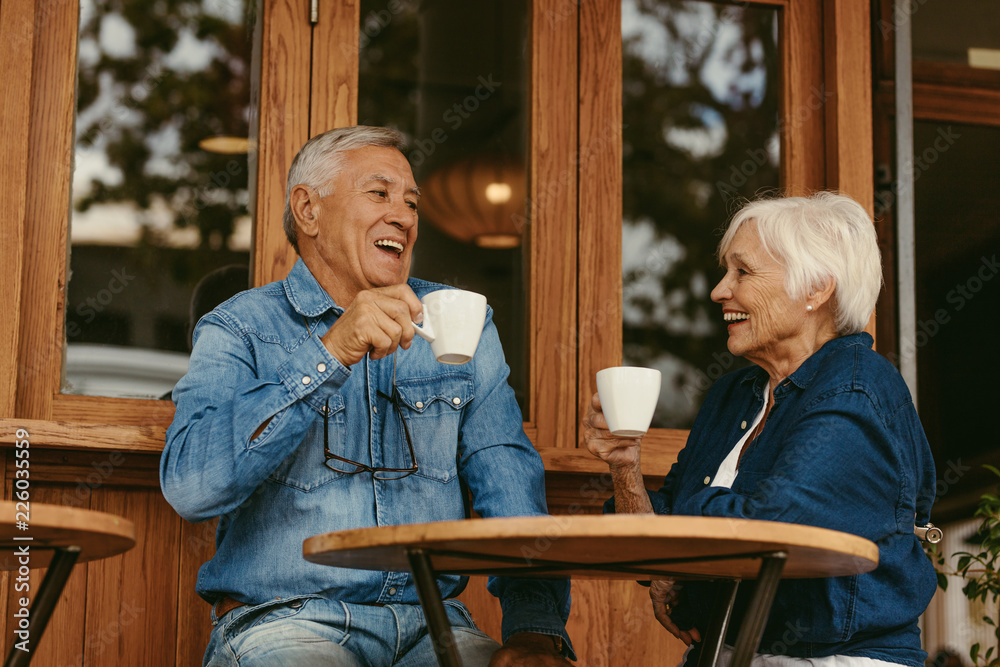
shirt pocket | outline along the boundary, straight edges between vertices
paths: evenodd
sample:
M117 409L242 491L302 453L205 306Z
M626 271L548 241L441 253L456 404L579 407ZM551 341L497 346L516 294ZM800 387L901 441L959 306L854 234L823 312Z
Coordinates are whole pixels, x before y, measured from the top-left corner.
M414 475L444 483L449 482L457 476L457 451L461 427L463 410L474 397L474 384L470 373L453 373L440 376L397 381L401 409L411 435L418 470Z
M322 414L317 414L303 441L276 469L268 478L272 481L308 493L347 474L331 469L327 464L324 448L324 422ZM344 453L346 438L346 421L345 404L342 396L338 394L330 395L329 403L328 448L335 453Z

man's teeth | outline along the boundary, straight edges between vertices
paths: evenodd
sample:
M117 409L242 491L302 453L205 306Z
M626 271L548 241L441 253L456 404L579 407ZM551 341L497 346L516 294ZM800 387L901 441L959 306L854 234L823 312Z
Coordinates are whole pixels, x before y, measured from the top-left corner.
M391 249L401 254L404 248L402 244L391 240L383 239L375 242L375 245Z
M749 319L749 313L727 312L722 315L724 315L724 320L728 322L737 321L742 320Z

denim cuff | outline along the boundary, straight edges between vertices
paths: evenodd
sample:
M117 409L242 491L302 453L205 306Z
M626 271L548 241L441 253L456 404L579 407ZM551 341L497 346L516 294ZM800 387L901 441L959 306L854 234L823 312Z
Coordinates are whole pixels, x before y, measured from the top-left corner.
M318 412L322 411L325 402L331 395L340 389L350 376L351 371L337 360L326 348L317 336L311 336L303 344L292 358L278 368L277 373L282 383L288 390L294 400L303 400Z
M560 637L563 643L562 654L572 660L577 659L560 613L553 605L553 600L544 597L521 596L505 597L502 601L502 612L501 635L505 644L514 634L528 632Z

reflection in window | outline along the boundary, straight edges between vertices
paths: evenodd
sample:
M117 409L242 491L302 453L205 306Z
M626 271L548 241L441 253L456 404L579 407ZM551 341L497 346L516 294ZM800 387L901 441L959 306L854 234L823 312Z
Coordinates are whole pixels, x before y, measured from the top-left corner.
M220 298L247 287L251 221L248 211L250 172L248 152L252 36L256 12L254 0L159 1L154 3L83 0L80 13L77 110L70 234L70 273L66 305L67 358L65 392L98 395L160 397L185 372L192 316L205 312L205 299L192 303L194 290Z
M510 380L523 411L526 405L526 299L521 246L526 196L526 82L527 6L524 0L491 0L473 3L457 0L421 4L413 0L362 0L360 29L359 124L392 126L404 132L409 142L408 158L421 189L419 240L415 248L412 276L453 285L487 295L511 370Z
M709 293L721 275L715 253L721 230L738 198L779 186L779 85L778 10L688 1L623 0L622 9L624 127L623 132L623 359L625 364L658 368L663 372L663 384L654 427L689 428L709 386L718 376L747 363L728 354L720 309L710 301Z
M932 2L906 3L897 9L902 19L911 20L913 59L944 62L996 68L1000 49L1000 17L995 0L949 0L949 2ZM877 25L883 36L892 30L897 18L894 14L890 20L880 20Z
M1000 287L998 255L1000 248L1000 220L995 194L1000 178L990 166L1000 148L1000 128L917 120L914 124L916 304L915 348L904 346L899 353L917 356L918 400L923 425L940 471L959 459L974 472L962 483L970 490L978 483L983 493L996 481L990 476L980 476L979 464L997 462L997 443L992 416L1000 396L994 381L1000 371L1000 359L995 351L996 332L1000 323ZM971 513L979 491L967 495L965 509ZM958 500L953 493L946 503L953 507ZM959 368L975 371L960 373Z

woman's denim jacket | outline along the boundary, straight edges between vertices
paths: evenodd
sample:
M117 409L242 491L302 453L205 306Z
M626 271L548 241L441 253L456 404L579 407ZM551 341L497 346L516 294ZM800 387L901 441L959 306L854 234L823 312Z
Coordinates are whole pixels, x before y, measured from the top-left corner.
M914 523L927 524L935 492L935 471L930 449L907 388L895 367L871 349L872 339L866 332L830 340L775 389L773 406L761 435L745 451L732 489L709 485L723 460L753 421L762 406L769 378L757 365L728 374L712 385L687 441L659 491L649 493L655 512L662 514L735 517L819 526L862 536L877 543L880 561L874 572L846 577L782 581L758 652L809 658L832 655L860 656L921 667L927 654L921 649L918 620L936 590L936 572L914 534ZM680 627L696 627L704 633L715 596L711 583L684 582L682 604L674 608L673 617ZM743 585L735 613L746 603L752 586Z

